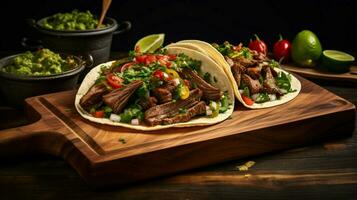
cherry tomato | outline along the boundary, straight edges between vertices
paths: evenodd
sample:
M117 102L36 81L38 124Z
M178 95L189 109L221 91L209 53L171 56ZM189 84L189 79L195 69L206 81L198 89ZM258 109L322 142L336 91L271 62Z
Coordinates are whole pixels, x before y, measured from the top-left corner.
M160 71L162 70L158 70L154 72L153 75L155 77L159 79L160 80L164 80L164 72Z
M111 73L107 75L106 78L109 85L115 89L120 88L122 85L123 80L119 77L115 75L112 73Z
M248 105L249 105L249 106L254 104L254 101L250 98L244 95L241 95L242 98L244 102Z
M287 40L283 39L282 35L279 35L279 39L274 45L273 52L274 58L278 61L280 61L282 59L286 61L290 58L291 43Z
M267 53L267 45L263 42L265 41L260 40L258 36L255 34L256 39L254 40L250 40L249 46L248 44L249 49L254 50L260 53L263 53L265 56Z
M103 118L105 116L105 112L102 110L98 111L96 111L93 113L92 114L94 117L99 118Z

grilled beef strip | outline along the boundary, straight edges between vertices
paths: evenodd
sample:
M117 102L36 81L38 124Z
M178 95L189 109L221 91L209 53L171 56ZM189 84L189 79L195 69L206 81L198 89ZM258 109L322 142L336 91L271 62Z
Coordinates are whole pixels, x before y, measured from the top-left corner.
M174 118L175 116L180 114L180 109L188 109L196 105L199 101L195 100L191 100L188 104L183 107L173 109L164 114L159 115L149 118L145 119L148 124L152 126L157 125L164 124L164 120L170 118Z
M157 89L156 87L153 91L154 96L157 98L160 103L164 103L168 102L172 100L172 94L168 89L159 87Z
M173 116L175 117L163 118L161 123L166 124L171 124L183 122L187 122L188 121L195 116L203 114L206 112L206 104L204 101L200 101L193 106L188 109L187 110L185 113L183 113Z
M270 94L276 94L278 96L282 96L283 94L277 86L271 69L269 66L264 66L263 69L265 75L263 85L264 86L263 90Z
M257 65L259 63L256 60L252 59L248 59L241 56L238 57L234 58L233 57L233 61L236 63L238 63L242 65L247 68L249 67L253 67Z
M222 93L220 89L213 86L208 83L195 72L189 69L184 68L180 74L181 76L186 78L195 83L199 89L200 88L203 92L203 98L207 100L212 100L216 101L220 99L222 95Z
M172 100L172 93L176 87L175 84L176 83L172 80L166 82L163 86L155 88L153 91L153 94L157 99L160 103L164 103L168 102Z
M91 107L92 106L97 104L102 100L102 96L107 93L109 92L106 86L102 84L96 84L92 86L85 95L81 98L79 103L81 106L83 108L88 111Z
M255 67L253 67L247 68L246 73L247 74L252 78L256 80L257 79L259 79L261 72L261 67L257 66Z
M136 90L137 89L142 86L143 82L144 81L137 80L135 81L134 81L123 88L120 88L116 89L105 95L103 95L103 100L106 105L110 107L113 111L113 113L120 113L125 106L131 96Z
M233 60L227 56L225 56L225 59L229 66L232 67L233 67L234 63L235 64Z
M231 68L232 72L237 84L238 89L239 88L241 81L242 74L245 73L246 69L246 68L238 63L235 63Z
M155 97L151 96L150 97L141 99L138 103L142 108L144 110L146 110L152 107L157 105L158 101Z
M249 89L251 94L255 94L260 92L262 90L262 86L259 81L260 80L255 80L251 78L251 77L246 74L243 74L242 76L242 80L244 84L248 86Z
M145 113L145 117L146 119L161 115L164 115L177 110L178 112L179 108L184 107L190 104L191 102L200 100L202 96L202 92L201 90L197 88L198 89L191 90L188 98L183 100L180 99L175 102L169 102L159 105L149 108Z

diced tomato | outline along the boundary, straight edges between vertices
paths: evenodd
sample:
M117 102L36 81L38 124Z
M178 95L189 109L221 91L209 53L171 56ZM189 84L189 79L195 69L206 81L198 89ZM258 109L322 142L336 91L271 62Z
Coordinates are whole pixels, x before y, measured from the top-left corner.
M96 111L93 113L92 114L94 117L99 118L103 118L105 114L106 113L102 110L98 111Z
M172 54L170 55L166 55L168 56L168 60L173 61L171 60L176 60L177 56Z
M157 60L167 60L170 58L168 56L164 55L156 55Z
M106 78L109 85L115 89L120 88L122 85L123 80L119 77L115 75L112 73L111 73L107 75Z
M245 103L250 106L254 104L254 101L250 98L244 95L241 95L242 98Z
M158 70L154 72L153 75L155 77L159 79L160 80L164 80L164 72L160 70Z
M148 65L152 63L157 61L156 56L154 55L147 55L145 62L146 65Z
M184 79L184 84L189 87L190 87L190 81L186 79Z
M158 60L158 62L163 66L167 66L165 67L170 68L171 64L171 62L167 60L165 60L161 59L163 60Z
M135 57L136 62L141 63L145 63L147 56L148 55L140 55Z

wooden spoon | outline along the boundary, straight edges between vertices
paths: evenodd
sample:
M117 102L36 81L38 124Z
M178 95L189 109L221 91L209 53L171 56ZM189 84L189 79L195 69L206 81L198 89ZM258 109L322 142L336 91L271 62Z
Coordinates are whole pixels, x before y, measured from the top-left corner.
M98 29L102 24L104 19L108 9L109 9L110 5L112 1L113 0L103 0L102 3L102 11L100 19L98 24L97 27Z

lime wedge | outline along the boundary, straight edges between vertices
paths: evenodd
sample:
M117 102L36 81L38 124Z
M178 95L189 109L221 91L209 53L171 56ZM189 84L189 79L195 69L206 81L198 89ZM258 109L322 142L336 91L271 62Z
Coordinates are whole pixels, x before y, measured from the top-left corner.
M322 54L322 59L321 68L329 71L339 73L348 72L350 67L353 63L355 59L352 55L340 51L332 50L324 50Z
M330 58L331 59L338 61L343 61L352 62L356 59L351 55L340 51L334 50L324 50L323 53L323 55Z
M139 48L139 52L146 53L153 53L163 45L164 41L165 34L151 34L153 35L149 35L142 38L135 44L135 49Z

